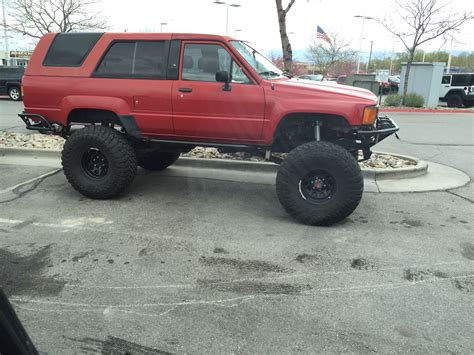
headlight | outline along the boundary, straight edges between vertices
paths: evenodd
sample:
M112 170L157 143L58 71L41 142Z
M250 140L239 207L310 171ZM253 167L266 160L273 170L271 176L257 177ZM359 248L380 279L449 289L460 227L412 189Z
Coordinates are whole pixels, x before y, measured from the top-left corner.
M362 125L373 125L377 117L378 111L378 106L367 106L369 107L365 107L363 114L362 123Z

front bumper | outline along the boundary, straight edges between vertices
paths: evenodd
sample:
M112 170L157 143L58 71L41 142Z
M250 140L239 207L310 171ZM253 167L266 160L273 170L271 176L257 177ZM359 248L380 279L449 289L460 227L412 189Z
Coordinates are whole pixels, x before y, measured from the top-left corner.
M380 142L391 135L396 133L399 129L398 125L391 119L386 116L381 117L379 116L373 126L362 126L355 130L355 135L356 141L359 147L363 152L364 160L370 159L371 154L371 147Z

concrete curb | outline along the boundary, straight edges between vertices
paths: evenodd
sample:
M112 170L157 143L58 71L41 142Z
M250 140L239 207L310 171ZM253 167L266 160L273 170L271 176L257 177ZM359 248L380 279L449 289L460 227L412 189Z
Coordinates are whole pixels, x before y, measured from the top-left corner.
M372 178L376 180L395 179L402 179L413 178L421 176L426 174L428 170L428 164L426 161L410 156L391 153L383 152L375 152L381 154L385 154L404 159L416 162L416 165L408 167L403 168L391 169L369 168L364 168L362 169L364 177L368 178Z
M235 170L257 172L272 172L276 173L278 170L278 165L270 162L258 162L237 160L182 157L173 165L181 167L200 168ZM428 167L426 162L413 157L403 155L381 152L377 152L380 154L387 154L417 162L416 166L404 168L393 169L362 168L363 177L375 180L396 179L414 178L426 174ZM20 164L23 159L33 159L33 163L37 163L39 166L42 162L48 166L59 166L55 161L60 158L61 154L60 150L29 148L5 147L0 147L0 157L9 157Z
M278 170L278 165L273 163L241 161L217 159L191 158L181 158L167 170L160 172L147 172L140 169L138 177L145 175L155 175L162 178L171 177L198 178L214 180L274 185L276 174ZM387 193L439 191L461 187L468 183L471 179L466 174L459 170L447 166L434 163L428 163L416 160L420 162L413 171L402 173L403 178L398 177L394 178L390 173L380 175L373 172L369 175L364 168L364 193ZM55 150L12 148L0 148L0 164L6 164L32 166L45 166L55 168L61 168L60 151ZM416 158L408 157L415 160Z

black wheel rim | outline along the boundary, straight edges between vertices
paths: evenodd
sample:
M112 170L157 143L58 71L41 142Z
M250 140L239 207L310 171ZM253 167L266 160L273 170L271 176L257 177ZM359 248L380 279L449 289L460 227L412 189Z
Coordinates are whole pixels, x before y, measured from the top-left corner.
M312 203L321 203L330 200L333 196L336 190L336 181L334 177L328 172L324 170L318 170L308 173L299 183L299 190L302 197L306 200Z
M108 161L106 157L99 149L95 148L91 148L83 153L81 161L82 168L85 173L90 177L96 179L100 179L104 177L107 173L109 165L108 166Z

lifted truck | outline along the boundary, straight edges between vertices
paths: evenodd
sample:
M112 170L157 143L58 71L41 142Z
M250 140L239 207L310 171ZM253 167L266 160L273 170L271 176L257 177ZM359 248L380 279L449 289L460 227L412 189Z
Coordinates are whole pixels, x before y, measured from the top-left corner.
M225 152L251 152L281 165L276 180L277 195L284 209L297 220L310 225L330 225L350 215L359 204L363 191L363 178L357 161L360 150L365 160L370 157L372 146L399 130L390 118L379 116L376 96L364 89L327 84L323 82L302 82L279 70L276 66L247 43L223 36L196 34L132 33L48 33L41 38L33 54L23 80L23 96L25 111L19 115L30 129L61 135L67 139L62 154L63 169L67 179L76 190L92 199L109 199L121 193L133 182L138 166L150 170L162 170L174 163L181 154L199 146L216 147ZM272 153L289 153L283 161ZM86 127L81 129L70 129L76 125Z

